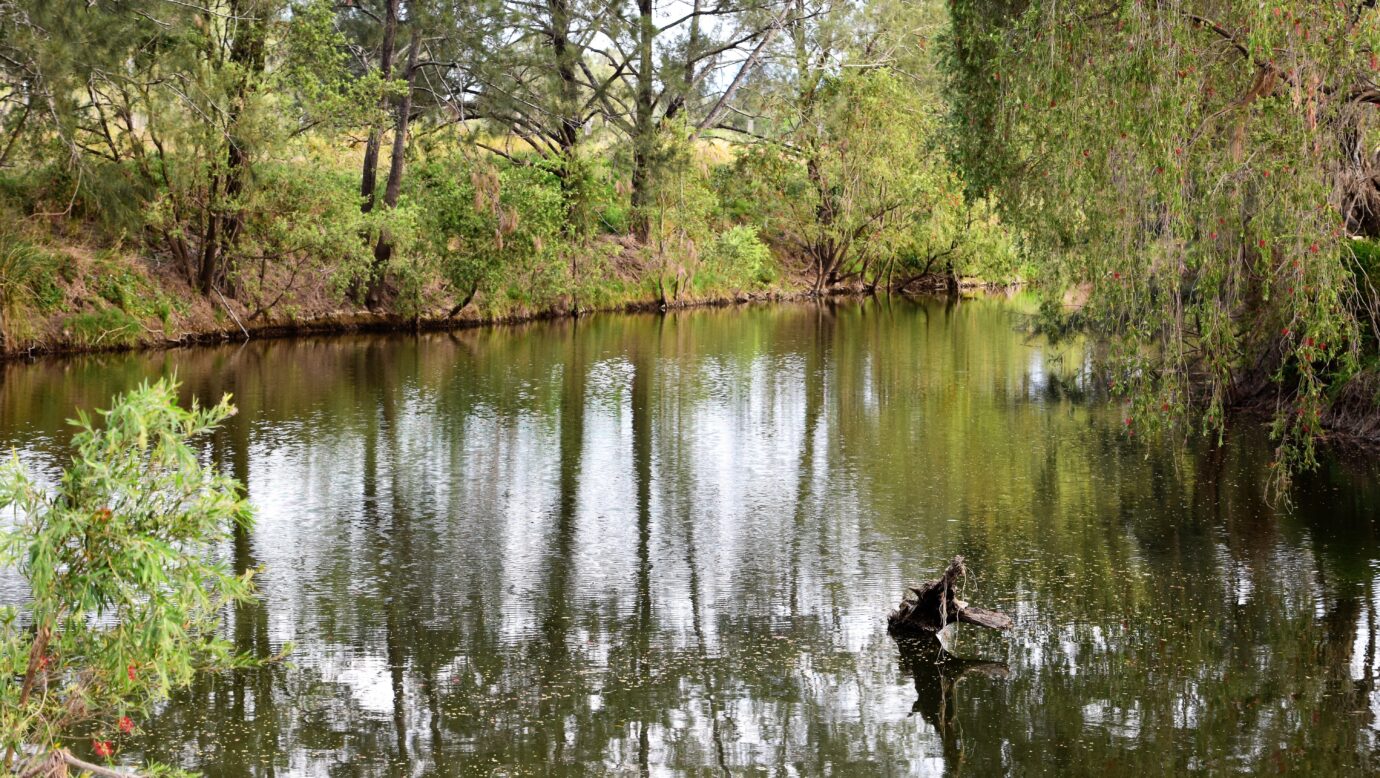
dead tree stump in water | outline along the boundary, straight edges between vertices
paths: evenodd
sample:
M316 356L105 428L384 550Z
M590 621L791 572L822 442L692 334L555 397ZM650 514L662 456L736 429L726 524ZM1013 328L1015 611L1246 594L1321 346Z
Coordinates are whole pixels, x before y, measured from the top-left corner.
M889 631L893 633L912 633L919 632L938 633L951 623L961 622L999 630L1010 629L1013 620L1005 614L973 606L957 598L956 582L966 573L963 556L955 556L941 578L926 583L918 587L911 587L896 610L891 613L888 620Z

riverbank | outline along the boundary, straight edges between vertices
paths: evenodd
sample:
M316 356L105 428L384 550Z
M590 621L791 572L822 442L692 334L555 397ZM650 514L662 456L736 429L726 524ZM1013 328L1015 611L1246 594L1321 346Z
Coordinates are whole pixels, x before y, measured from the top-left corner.
M668 285L664 270L639 260L634 246L615 244L618 256L607 276L582 281L578 292L555 296L549 303L533 305L510 293L479 295L457 312L443 289L428 289L427 298L438 304L410 317L384 307L373 309L350 302L348 295L333 288L330 278L295 279L281 284L273 304L238 299L217 291L209 297L198 294L173 266L128 253L73 244L56 246L29 243L8 246L0 257L0 288L9 291L0 302L0 359L7 360L88 353L173 348L253 339L366 332L431 331L519 323L610 312L633 312L817 299L807 270L784 262L770 280L745 287L721 283L688 284L681 278ZM926 293L946 290L947 278L913 279L907 291ZM825 297L866 296L868 289L856 284L829 288ZM1002 288L979 279L965 279L962 290Z

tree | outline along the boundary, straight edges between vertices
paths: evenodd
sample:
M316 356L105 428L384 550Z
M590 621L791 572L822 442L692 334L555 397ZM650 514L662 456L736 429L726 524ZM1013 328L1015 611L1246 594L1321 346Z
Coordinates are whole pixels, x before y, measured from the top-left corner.
M0 92L24 106L11 123L10 150L24 133L32 159L64 168L72 189L63 216L79 207L104 214L131 213L127 231L149 230L149 247L170 256L192 287L206 297L222 290L234 296L239 286L236 271L258 164L283 151L286 139L331 115L336 118L348 112L341 103L359 101L368 91L346 89L333 71L341 64L332 49L341 43L319 11L322 0L289 6L288 0L218 0L209 3L101 2L19 2L0 8L6 23L0 26Z
M31 599L25 605L0 608L0 671L20 682L0 684L0 745L4 750L5 768L25 775L41 773L53 761L71 758L57 744L93 732L92 750L107 757L115 750L110 740L135 730L137 719L200 671L248 664L217 631L223 606L252 600L251 571L237 577L222 563L209 560L234 527L247 528L253 519L239 483L202 465L188 442L214 429L234 412L227 397L211 408L178 408L175 383L163 380L115 398L98 427L84 412L78 415L73 459L52 491L33 480L15 458L0 471L0 508L14 508L17 524L0 539L0 562L17 567L27 582Z
M1178 426L1201 413L1207 430L1221 435L1227 407L1248 403L1272 405L1281 473L1313 463L1313 442L1324 422L1328 394L1359 373L1365 332L1375 333L1374 292L1366 290L1348 237L1377 235L1374 141L1380 16L1369 2L1300 5L1280 2L1030 4L955 0L951 67L963 158L978 165L995 157L997 177L970 167L974 180L991 181L1007 219L1022 226L1053 281L1048 311L1057 319L1061 290L1073 288L1088 301L1074 315L1104 336L1112 391L1129 401L1128 429ZM976 144L993 144L996 156L972 152Z

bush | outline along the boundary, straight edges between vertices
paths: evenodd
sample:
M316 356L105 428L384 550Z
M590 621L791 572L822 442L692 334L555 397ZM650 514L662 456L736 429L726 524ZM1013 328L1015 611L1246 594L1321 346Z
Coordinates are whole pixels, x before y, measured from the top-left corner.
M564 232L568 202L557 174L542 166L498 164L454 154L431 161L416 172L417 187L410 196L424 219L418 230L427 237L440 274L451 287L458 302L478 293L495 296L503 291L512 305L541 306L570 290L570 276L563 259L569 240Z
M5 752L5 770L26 774L50 771L42 766L67 758L57 743L93 734L93 751L109 756L119 736L133 733L136 721L202 670L250 664L217 635L221 607L252 598L250 573L235 575L223 564L206 561L235 526L249 528L252 514L237 482L202 465L187 442L210 431L235 412L227 397L213 408L184 410L177 405L174 382L160 381L116 398L97 426L85 412L78 415L73 459L52 491L31 480L16 457L0 470L0 507L15 510L15 527L0 536L0 564L16 567L27 582L30 601L0 608L0 672L13 681L0 684L0 746Z
M759 239L756 227L739 225L732 227L719 235L711 246L705 264L716 271L729 284L742 288L772 283L778 275L770 249Z

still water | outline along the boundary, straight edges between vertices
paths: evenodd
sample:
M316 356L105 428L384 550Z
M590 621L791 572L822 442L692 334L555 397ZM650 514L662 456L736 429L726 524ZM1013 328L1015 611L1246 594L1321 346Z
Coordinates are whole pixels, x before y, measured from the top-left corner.
M51 475L70 437L63 419L149 377L176 371L187 394L209 399L232 391L241 412L204 450L247 484L259 523L224 551L239 568L262 566L260 604L226 613L227 632L241 649L267 655L292 641L291 664L203 679L125 743L121 754L220 775L1093 775L1257 772L1344 776L1380 769L1377 614L1380 549L1380 463L1354 453L1335 453L1296 489L1292 511L1263 499L1270 446L1258 430L1242 424L1222 448L1131 440L1115 410L1091 401L1085 355L1023 334L1023 302L994 299L778 306L619 316L442 334L266 341L239 346L4 365L0 389L0 444ZM884 618L907 583L933 576L957 552L970 561L969 600L1015 616L1010 633L959 632L956 661L888 638Z

